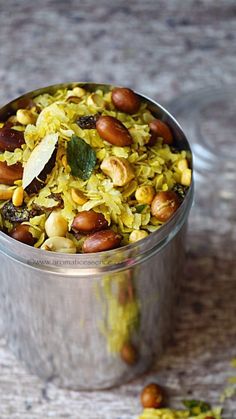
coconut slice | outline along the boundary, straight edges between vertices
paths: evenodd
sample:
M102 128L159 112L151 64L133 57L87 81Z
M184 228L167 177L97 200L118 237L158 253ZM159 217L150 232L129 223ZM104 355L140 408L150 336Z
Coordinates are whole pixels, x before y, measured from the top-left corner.
M44 168L46 164L50 159L56 146L58 139L58 133L53 133L45 136L39 144L35 148L32 152L29 158L24 167L22 184L24 190L33 180L33 179L37 178Z

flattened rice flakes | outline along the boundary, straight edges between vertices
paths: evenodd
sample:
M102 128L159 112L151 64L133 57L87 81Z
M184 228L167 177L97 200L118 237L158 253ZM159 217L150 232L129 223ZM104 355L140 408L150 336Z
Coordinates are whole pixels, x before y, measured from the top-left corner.
M209 418L220 419L222 418L221 413L222 409L220 408L213 408L212 410L202 413L193 416L188 410L173 410L168 408L154 409L150 408L146 408L143 412L138 418L139 419L194 419L204 419Z

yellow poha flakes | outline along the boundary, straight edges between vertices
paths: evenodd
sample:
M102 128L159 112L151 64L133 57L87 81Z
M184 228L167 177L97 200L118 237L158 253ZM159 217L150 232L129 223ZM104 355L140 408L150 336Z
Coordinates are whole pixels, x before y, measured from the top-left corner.
M107 341L107 350L111 353L120 353L121 350L124 344L129 341L132 334L138 326L140 309L139 304L132 294L132 284L128 273L119 273L112 276L107 275L107 276L103 278L103 290L105 298L104 301L104 309L106 313L106 323L101 323L100 328ZM120 293L125 290L129 289L130 291L129 299L124 305L120 300Z
M211 417L215 419L220 419L222 418L221 413L222 409L217 407L218 408L213 408L212 410L192 416L188 410L174 410L167 408L156 409L148 408L144 409L143 413L137 418L139 419L187 419L185 418L192 419L204 419L207 417Z

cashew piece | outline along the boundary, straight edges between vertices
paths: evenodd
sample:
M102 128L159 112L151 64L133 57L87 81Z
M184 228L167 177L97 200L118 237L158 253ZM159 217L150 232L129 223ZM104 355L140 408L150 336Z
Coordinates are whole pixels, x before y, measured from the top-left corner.
M72 240L69 239L64 237L55 236L49 238L45 241L41 247L42 250L53 251L51 252L67 253L72 254L76 253L76 249L75 245Z
M135 176L135 174L132 166L127 159L113 156L111 156L104 159L100 167L102 171L106 174L112 179L114 186L123 186L130 182Z
M74 202L79 205L82 205L88 201L88 200L85 196L80 190L73 188L71 190L71 197Z

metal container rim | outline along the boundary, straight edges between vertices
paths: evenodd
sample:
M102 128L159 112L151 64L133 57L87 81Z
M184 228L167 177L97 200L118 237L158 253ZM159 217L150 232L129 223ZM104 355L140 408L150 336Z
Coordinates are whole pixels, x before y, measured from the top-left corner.
M130 268L148 258L162 249L177 234L181 227L186 222L192 203L194 186L193 179L191 185L182 203L176 212L162 227L145 238L139 241L114 250L90 254L73 254L53 253L31 247L15 240L4 233L0 231L0 252L14 260L37 269L57 274L77 276L93 276L97 274ZM17 103L25 99L32 98L43 93L55 91L61 88L71 88L76 86L85 87L92 91L96 89L101 88L108 90L116 86L110 84L82 82L67 82L40 88L24 94L15 99L0 109L0 119L8 116L17 109ZM192 154L190 146L181 126L176 120L162 105L146 96L136 92L142 100L146 101L155 114L164 117L163 119L169 123L177 136L181 144Z

